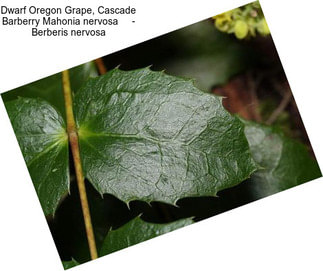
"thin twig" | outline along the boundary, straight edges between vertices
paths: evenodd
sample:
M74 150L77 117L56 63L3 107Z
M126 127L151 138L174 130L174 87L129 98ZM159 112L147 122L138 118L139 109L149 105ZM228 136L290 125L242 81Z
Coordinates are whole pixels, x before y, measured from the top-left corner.
M273 111L271 115L266 122L267 125L271 125L272 124L276 121L279 116L285 109L290 102L292 97L292 95L291 91L287 90L284 95L283 98L280 103L278 107Z
M102 58L97 58L99 59L95 59L95 63L97 67L100 74L101 75L105 74L107 71L107 70L104 63Z
M76 177L79 191L85 226L91 258L94 259L98 258L91 218L88 202L85 184L81 162L77 130L74 117L72 103L72 94L70 84L69 76L69 72L70 71L66 70L62 72L63 89L65 102L66 115L67 123L67 131L69 138L69 142L71 147L75 169Z

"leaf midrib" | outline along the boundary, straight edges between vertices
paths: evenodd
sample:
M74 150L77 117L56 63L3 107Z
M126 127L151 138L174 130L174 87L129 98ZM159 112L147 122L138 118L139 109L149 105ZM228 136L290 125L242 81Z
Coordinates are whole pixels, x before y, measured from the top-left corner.
M107 133L96 133L83 129L80 128L78 132L81 141L82 140L86 140L87 138L96 137L103 137L120 138L124 138L140 140L145 140L151 142L155 144L167 143L169 144L173 143L177 143L185 147L193 147L190 143L194 142L195 138L192 140L186 143L185 141L176 140L176 137L165 140L159 139L155 139L152 137L144 136L140 136L137 134L127 134Z

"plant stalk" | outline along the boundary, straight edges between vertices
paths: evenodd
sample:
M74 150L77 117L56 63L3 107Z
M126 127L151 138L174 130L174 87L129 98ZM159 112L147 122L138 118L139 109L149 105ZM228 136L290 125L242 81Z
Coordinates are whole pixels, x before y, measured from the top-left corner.
M93 229L91 219L85 184L83 172L81 163L79 145L79 141L73 111L72 94L70 84L69 75L69 71L65 69L62 73L63 88L66 114L67 124L67 131L72 152L73 159L75 167L76 176L80 197L85 226L87 237L91 258L94 259L98 258L97 251Z
M105 74L107 71L107 70L104 63L102 58L97 58L99 59L95 59L95 63L100 74L101 75Z
M292 98L292 92L287 90L282 100L279 105L274 111L271 115L266 122L267 125L272 125L277 119L282 112L283 112L290 102Z

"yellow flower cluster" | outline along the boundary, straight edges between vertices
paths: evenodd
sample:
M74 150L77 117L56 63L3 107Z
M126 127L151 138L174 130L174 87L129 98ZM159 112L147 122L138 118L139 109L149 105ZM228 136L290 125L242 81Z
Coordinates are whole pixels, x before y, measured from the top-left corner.
M242 39L250 37L254 37L258 34L265 36L271 34L269 29L263 13L260 6L259 2L254 2L243 6L229 11L213 17L215 24L216 28L223 32L230 33L234 33L238 39Z

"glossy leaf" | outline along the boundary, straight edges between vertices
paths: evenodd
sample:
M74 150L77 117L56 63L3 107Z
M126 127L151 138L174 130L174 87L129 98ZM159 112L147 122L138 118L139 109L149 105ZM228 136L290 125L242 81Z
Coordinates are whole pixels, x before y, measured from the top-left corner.
M142 242L166 233L193 223L192 219L183 219L173 222L165 224L160 224L148 223L144 221L137 217L118 229L109 231L103 243L102 247L100 251L100 257L111 253L131 246Z
M68 192L69 186L68 141L65 129L64 121L59 113L50 105L45 101L36 99L20 98L6 104L7 110L26 163L45 215L53 214L62 196Z
M215 196L218 191L236 185L249 177L256 167L251 157L241 121L237 118L230 115L223 107L219 97L201 92L189 80L173 77L160 72L155 72L145 69L126 72L116 69L103 76L90 80L74 96L74 110L78 128L81 157L85 177L90 180L99 193L108 193L113 195L127 203L132 200L157 201L175 204L178 199L186 197ZM7 109L45 214L53 214L61 197L68 191L69 184L68 159L68 144L64 121L60 113L45 101L21 98L7 103Z
M220 97L206 94L195 88L191 81L144 69L126 72L116 69L103 76L90 80L77 93L74 100L75 115L79 128L80 147L84 173L100 193L109 193L126 202L133 200L158 201L173 204L181 197L215 196L218 191L235 185L248 178L256 168L249 151L248 144L245 138L241 121L224 110Z
M2 97L5 102L16 99L19 97L37 98L41 98L49 102L53 106L62 114L63 118L65 118L65 113L63 92L62 87L62 77L61 72L34 82L2 94ZM75 93L88 78L97 76L96 68L93 62L89 62L82 65L80 65L69 70L70 74L70 80L72 89Z
M256 198L261 198L284 190L317 178L321 176L321 173L317 162L310 156L308 151L304 145L296 141L285 136L281 132L269 127L250 122L246 122L245 133L248 140L253 158L262 168L254 173L250 180L246 181L244 185L247 185L252 196Z

